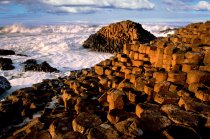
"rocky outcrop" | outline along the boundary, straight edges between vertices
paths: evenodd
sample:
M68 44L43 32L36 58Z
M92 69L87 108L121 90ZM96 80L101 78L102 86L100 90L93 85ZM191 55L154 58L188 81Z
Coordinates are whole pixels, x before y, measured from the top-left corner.
M38 64L36 60L32 59L30 59L28 60L23 63L25 66L24 67L25 71L35 71L50 72L57 72L58 70L57 69L52 67L45 61L40 64Z
M156 37L149 32L142 28L141 24L139 24L128 20L126 21L119 22L117 23L111 24L108 26L106 26L101 29L95 34L92 35L84 42L83 47L85 48L89 48L96 51L107 52L112 52L110 53L117 52L121 52L123 48L123 45L127 43L137 43L135 42L142 43L147 43L156 38Z
M164 138L168 139L175 138L209 139L210 125L210 109L209 60L209 52L210 44L206 38L201 36L209 36L210 22L204 23L192 24L184 28L180 29L173 35L164 38L160 38L148 44L124 44L123 53L118 53L109 59L103 61L91 68L78 71L72 71L68 77L51 80L46 80L41 83L35 84L31 87L16 91L0 103L0 138L26 138L32 136L37 137L42 136L48 138L67 138L68 136L74 138L101 138L105 139L110 138L116 138L120 139L125 138L137 138L148 139L152 138L159 139ZM32 118L37 112L41 112L40 117L22 125L23 119L28 117Z
M11 64L13 64L12 60L9 58L1 58L0 56L0 70L13 70L15 67Z
M12 50L8 50L0 49L0 55L15 55L15 52Z
M11 86L9 82L5 77L1 76L0 77L0 95L6 91L7 90L11 88Z

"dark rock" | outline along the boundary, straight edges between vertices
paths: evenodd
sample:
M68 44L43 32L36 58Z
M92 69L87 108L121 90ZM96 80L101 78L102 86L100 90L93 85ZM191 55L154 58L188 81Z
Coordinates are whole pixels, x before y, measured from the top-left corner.
M15 55L15 52L12 50L8 50L0 49L0 55Z
M36 60L32 59L30 59L26 61L22 64L25 64L25 71L35 71L50 72L57 72L58 70L57 69L52 67L45 61L40 64L38 64Z
M102 124L99 126L91 129L88 135L88 139L100 139L98 138L103 139L115 139L119 137L119 135L117 131L112 127L110 126L112 125L106 124Z
M140 122L142 127L141 128L144 132L148 132L157 133L162 130L171 125L171 121L159 111L159 106L155 104L149 104L146 103L142 104L138 104L136 107L136 115L140 118Z
M183 126L180 126L174 125L164 131L162 132L164 133L162 133L165 138L168 139L200 139L200 138L196 132L191 128Z
M143 132L139 127L140 124L138 119L134 118L129 118L125 120L117 123L118 124L115 124L116 129L123 134L131 137L138 137L144 134L143 133Z
M28 134L25 138L26 139L52 139L52 138L49 132L46 130L36 131L36 130Z
M75 111L76 109L77 113L85 112L94 113L92 112L96 111L97 107L98 106L97 101L91 100L87 100L86 99L79 101L75 106Z
M72 132L69 132L63 135L62 138L63 139L86 139L86 137L80 133L79 132L75 132L71 131Z
M15 54L18 56L29 57L27 55L23 54Z
M84 42L83 47L86 48L91 48L89 49L105 52L117 52L122 51L123 47L124 44L129 43L135 43L136 41L142 43L147 43L156 38L156 37L149 32L142 28L142 25L128 20L126 21L124 21L112 24L108 26L104 27L97 32L97 33L92 35Z
M107 116L107 120L108 119L110 123L115 124L118 122L119 122L126 119L130 117L130 114L122 110L117 109L114 109L110 110Z
M83 112L79 114L72 122L72 126L75 132L76 131L82 133L82 134L86 132L86 130L91 128L99 126L101 123L102 125L102 123L101 119L97 116L93 114Z
M59 117L61 118L54 120L56 121L53 121L49 127L49 131L53 139L54 138L58 137L66 133L71 131L72 129L71 125L70 127L69 119L64 117Z
M161 108L162 111L168 115L169 119L173 121L175 123L179 125L183 125L193 127L197 127L202 126L202 125L204 121L198 114L190 112L185 111L180 109L178 106L170 104L166 104L168 105L163 105Z
M37 61L34 59L30 59L26 60L23 64L29 65L29 64L33 65L37 64Z
M1 58L0 56L0 70L13 70L14 68L15 67L11 64L13 64L11 59L9 58Z
M35 134L33 133L39 130L43 129L44 125L40 122L38 118L36 118L34 119L25 126L22 128L18 130L13 133L13 136L15 136L22 132L28 133L26 132L30 133Z
M0 94L5 93L3 92L11 88L11 86L9 82L5 77L1 76L0 77Z

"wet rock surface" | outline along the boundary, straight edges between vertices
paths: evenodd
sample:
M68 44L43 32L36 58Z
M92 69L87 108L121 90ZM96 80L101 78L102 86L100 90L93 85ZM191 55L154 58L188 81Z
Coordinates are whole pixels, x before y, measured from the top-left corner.
M23 63L25 66L24 67L25 71L35 71L50 72L58 72L58 70L57 69L52 67L45 61L39 64L38 64L36 60L32 59L30 59L28 60Z
M149 32L143 29L141 25L142 24L140 24L127 20L128 21L124 21L112 24L101 29L95 34L90 35L90 37L84 42L83 47L85 48L89 48L96 51L107 52L112 52L110 53L117 52L121 52L123 49L123 45L126 43L132 43L136 42L143 43L147 43L156 38L156 37Z
M0 70L13 70L15 67L11 64L13 64L12 60L9 58L4 58L0 57Z
M184 28L177 30L175 34L164 38L160 38L147 44L126 44L123 49L123 53L118 53L109 59L103 61L91 68L71 72L69 76L61 78L43 81L30 87L17 90L0 103L0 138L82 138L94 139L99 138L105 139L114 138L118 139L129 138L133 139L137 138L148 139L183 139L187 138L198 139L209 139L210 126L209 71L209 55L210 41L205 37L209 36L210 22L205 23L191 24ZM35 62L32 59L31 63Z
M15 55L15 52L12 50L8 50L0 49L0 55L5 55L3 56L10 55Z
M5 77L1 76L0 77L0 94L4 93L5 91L11 88L11 86L9 82Z

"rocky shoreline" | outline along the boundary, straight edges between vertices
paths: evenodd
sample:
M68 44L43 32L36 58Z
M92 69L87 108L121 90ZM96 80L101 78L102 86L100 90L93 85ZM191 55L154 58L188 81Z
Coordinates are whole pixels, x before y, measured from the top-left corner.
M90 35L88 39L83 43L83 47L86 48L96 51L101 52L107 52L111 53L118 52L122 52L123 49L123 45L127 43L131 43L138 42L143 44L144 43L148 43L153 40L157 38L156 37L148 31L143 28L141 24L133 22L129 20L125 20L127 21L123 21L111 24L100 29L97 33Z
M94 139L98 138L111 139L136 138L149 139L153 138L158 139L201 139L199 138L208 139L210 130L210 26L209 22L192 24L177 30L174 35L163 38L159 38L146 44L141 44L137 42L130 44L125 44L121 53L117 53L111 58L101 62L92 68L76 71L72 71L68 77L49 80L45 80L41 83L35 84L31 87L21 89L14 92L3 101L0 102L0 138L7 138L11 139L16 138L64 139L71 138L82 138Z

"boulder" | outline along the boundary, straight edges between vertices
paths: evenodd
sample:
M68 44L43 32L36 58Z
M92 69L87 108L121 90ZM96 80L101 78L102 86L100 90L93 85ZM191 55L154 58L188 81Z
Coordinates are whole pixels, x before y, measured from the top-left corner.
M140 103L136 105L136 109L135 112L138 117L141 118L142 113L145 112L150 111L157 112L157 114L160 108L158 105L150 103Z
M126 119L130 117L130 114L129 113L124 111L125 110L113 109L111 110L110 110L107 116L107 120L108 119L110 123L115 124L118 122L119 122Z
M116 109L122 109L124 108L124 104L123 97L125 95L124 92L116 89L113 89L109 91L107 97L107 101L109 104L109 110Z
M1 58L0 56L0 70L13 70L15 67L11 64L13 64L12 60L9 58Z
M178 84L185 84L186 78L186 73L182 72L170 72L168 73L168 77L167 81L168 81Z
M35 71L50 72L57 72L58 70L57 69L52 67L45 61L40 64L38 64L36 60L32 59L30 59L28 60L23 63L25 66L24 67L25 71Z
M99 75L103 75L104 74L104 70L103 66L99 65L95 65L94 68L95 68L95 72Z
M141 104L141 103L136 106L136 114L140 119L140 124L143 131L150 132L159 132L167 127L169 127L171 124L171 122L166 116L162 115L159 109L159 106L155 104L145 103Z
M92 128L88 134L87 138L90 139L115 139L119 137L120 136L119 134L111 125L107 124L102 124L97 127Z
M166 92L168 91L171 83L167 81L165 81L161 83L156 83L154 87L154 91L158 93L159 92L161 91Z
M69 123L69 119L65 117L63 116L65 115L61 115L60 117L56 119L50 124L49 129L48 128L50 135L53 137L51 138L56 138L62 135L71 131L72 129L72 128Z
M167 139L200 139L199 135L197 134L195 130L189 127L185 126L182 126L175 125L171 126L171 127L167 129L162 132L163 137Z
M94 113L92 112L96 111L98 104L96 104L96 101L87 99L83 99L78 102L77 103L74 107L77 112L78 113L85 112Z
M12 50L8 50L0 49L0 55L15 55L15 52Z
M127 43L134 43L137 41L141 43L147 43L156 38L156 37L149 32L142 28L142 25L128 20L126 21L124 21L112 24L108 26L104 27L97 32L97 33L92 35L83 43L83 47L86 48L91 48L89 49L105 52L118 52L123 50L123 45Z
M140 120L141 127L143 131L151 132L155 132L155 133L159 132L168 127L171 125L171 121L165 116L159 113L158 113L151 111L146 111L142 113Z
M69 89L65 89L61 90L63 102L64 102L64 106L66 110L67 110L69 106L68 105L69 100L73 98L74 98L75 94L76 95L73 90L68 88Z
M140 128L140 123L138 119L134 118L129 118L125 120L117 123L116 125L115 123L115 128L121 133L127 136L135 138L139 137L143 135L143 131Z
M26 134L33 133L39 130L43 129L44 125L43 122L42 124L38 118L36 118L31 121L25 126L20 129L15 131L14 133L13 131L13 136L16 136L22 132L25 132Z
M203 61L205 65L210 65L210 49L208 49L205 53L204 60L205 61Z
M50 134L47 130L40 130L42 131L36 130L34 130L25 136L23 137L26 139L35 139L33 138L40 139L52 139L52 138ZM16 136L19 137L20 137L20 135ZM22 134L24 133L19 133Z
M97 116L96 115L84 112L81 113L72 121L72 125L73 129L75 132L79 132L83 134L89 129L99 126L101 123L102 125L102 123L101 119Z
M193 62L191 63L197 63L202 62L203 58L204 57L202 53L196 52L188 52L186 53L185 54L185 58L188 59L193 59Z
M185 111L180 109L178 106L170 104L166 104L168 105L163 105L161 108L162 111L168 115L169 119L173 121L175 123L179 125L183 125L193 127L199 127L202 123L201 117L197 114L190 112Z
M185 109L185 110L189 111L196 112L203 114L207 114L206 115L210 114L210 106L204 103L203 103L197 99L188 97L184 96L186 97L181 97L178 103L180 107L184 107Z
M195 92L195 97L201 100L202 101L206 101L210 102L210 88L208 87L198 87L198 88Z
M167 91L161 91L157 93L156 94L154 98L154 101L160 104L174 104L178 102L179 98L179 97L175 92Z
M156 83L160 83L167 80L168 75L167 72L156 72L153 74L153 78L155 78L156 82Z
M187 75L187 81L185 81L189 84L196 83L201 83L208 84L209 86L210 82L210 73L202 71L197 70L194 70L190 71Z
M188 73L186 72L190 72L192 70L198 70L199 68L199 66L194 64L182 64L182 71ZM205 69L204 67L203 69Z
M67 132L67 133L63 135L61 139L86 139L86 137L80 133L78 132L77 132L69 131L71 132Z
M9 82L5 77L1 76L0 77L0 95L3 93L5 93L3 92L11 88L11 86Z

